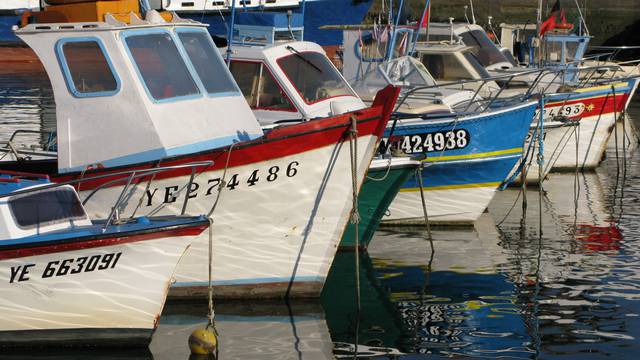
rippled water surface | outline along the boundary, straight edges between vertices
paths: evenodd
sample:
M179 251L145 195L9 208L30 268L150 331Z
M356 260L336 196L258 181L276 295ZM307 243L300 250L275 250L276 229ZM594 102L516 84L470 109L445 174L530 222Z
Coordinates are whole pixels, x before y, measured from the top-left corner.
M612 143L607 152L607 158L597 172L581 174L552 174L541 192L536 188L507 190L500 193L474 228L434 229L431 243L421 229L382 228L376 235L367 254L361 256L358 272L362 296L359 313L355 296L356 276L354 252L339 252L320 301L284 303L259 301L216 303L221 359L330 359L334 357L352 357L356 344L360 356L415 359L449 356L516 359L634 359L640 351L640 222L640 154L634 149L626 158ZM149 350L54 352L5 355L9 358L67 359L71 358L188 359L187 339L191 331L206 325L206 303L168 303ZM16 129L51 130L56 122L51 90L45 77L41 76L0 77L0 140L6 140ZM640 102L632 103L631 118L640 121ZM36 135L27 135L25 143L41 143L44 139Z

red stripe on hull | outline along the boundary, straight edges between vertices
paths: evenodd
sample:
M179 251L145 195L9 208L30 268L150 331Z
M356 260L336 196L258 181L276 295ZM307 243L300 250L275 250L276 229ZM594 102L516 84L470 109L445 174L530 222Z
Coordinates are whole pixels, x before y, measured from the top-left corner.
M74 242L61 244L52 244L21 249L16 249L0 251L0 260L4 260L18 258L56 253L94 248L110 246L137 242L169 237L190 236L195 236L201 234L209 225L196 225L175 229L152 232L136 235L117 237L110 237L99 239L86 240L86 241L79 240Z
M551 102L545 104L545 108L549 108L567 105L579 104L581 103L585 105L585 110L580 114L576 116L568 116L572 120L578 120L581 118L609 114L614 112L614 101L615 103L615 111L618 113L624 111L627 101L630 93L626 92L622 94L616 93L615 100L612 93L610 93L596 97L587 97L583 99L579 99L563 102Z
M227 163L227 158L230 150L229 167L235 167L289 156L320 148L346 140L351 126L351 117L355 116L358 123L358 137L372 135L381 138L398 96L401 89L389 86L379 92L371 107L351 113L275 128L263 137L257 140L240 143L236 146L219 149L193 154L178 156L157 162L150 162L106 169L91 169L83 173L57 174L52 176L52 182L62 182L76 179L126 170L136 170L147 169L159 166L171 166L188 163L214 160L213 165L196 169L197 173L224 169ZM153 178L157 180L190 175L191 168L183 168L159 173ZM120 178L125 179L123 175L82 182L81 190L91 190L104 183ZM148 177L138 179L136 183L148 181Z

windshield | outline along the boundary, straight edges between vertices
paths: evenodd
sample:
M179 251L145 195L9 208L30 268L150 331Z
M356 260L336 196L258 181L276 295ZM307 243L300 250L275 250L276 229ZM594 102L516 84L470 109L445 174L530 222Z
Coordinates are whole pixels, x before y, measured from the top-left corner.
M227 70L220 54L214 47L210 36L206 31L178 30L178 35L191 62L206 89L209 94L220 93L239 92L233 79Z
M461 36L465 44L466 45L472 47L472 51L480 63L485 67L502 62L509 62L483 31L479 30L473 30L462 33Z
M125 42L129 49L139 73L143 80L149 94L156 100L162 100L199 94L199 90L175 44L170 34L163 32L148 33L139 35L134 33L125 37Z
M246 100L251 108L255 110L267 110L296 111L286 95L268 69L260 62L252 62L232 60L230 70L237 82Z
M67 188L59 188L54 190L46 190L14 197L9 200L9 205L12 214L18 226L22 228L27 228L76 219L83 219L87 216L74 190Z
M468 50L463 52L463 55L465 58L474 69L480 76L482 78L487 79L485 78L490 78L491 76L486 69L478 60L477 57L470 51Z
M299 94L307 104L315 103L327 99L340 96L356 96L349 87L338 71L324 54L315 52L300 52L290 47L287 48L293 53L277 60L279 66L294 86Z
M476 77L470 73L455 55L454 53L445 53L443 54L424 54L421 59L423 64L424 64L431 74L436 80L452 81L463 80L472 80Z
M391 79L394 84L417 86L430 86L435 85L435 81L427 69L422 63L411 57L401 57L390 62L387 66L387 76Z

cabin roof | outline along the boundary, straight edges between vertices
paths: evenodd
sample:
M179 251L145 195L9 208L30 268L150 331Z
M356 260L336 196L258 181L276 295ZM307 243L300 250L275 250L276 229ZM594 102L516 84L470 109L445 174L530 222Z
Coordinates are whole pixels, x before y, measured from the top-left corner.
M467 49L471 49L471 47L459 44L455 44L453 45L449 44L429 43L418 43L416 47L416 51L425 53L430 52L435 52L439 53L446 52L450 52L450 53L463 51Z

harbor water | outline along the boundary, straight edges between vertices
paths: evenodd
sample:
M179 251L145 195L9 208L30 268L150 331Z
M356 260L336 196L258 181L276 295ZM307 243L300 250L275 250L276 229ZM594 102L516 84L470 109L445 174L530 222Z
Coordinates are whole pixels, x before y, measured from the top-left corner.
M422 228L385 228L378 231L355 269L355 252L338 252L320 300L281 302L275 301L215 302L216 326L220 341L219 351L221 359L311 359L352 358L355 351L363 357L414 359L455 356L476 358L543 359L616 359L635 358L640 350L640 205L640 152L634 149L626 155L612 144L603 165L594 173L552 174L542 188L510 188L499 193L473 228L434 228L432 242ZM132 350L27 351L16 353L1 352L0 358L31 359L190 359L187 339L193 330L207 326L207 301L197 302L168 301L149 349ZM46 76L0 76L0 141L8 139L16 129L52 130L55 123L55 106ZM632 104L629 116L631 121L640 120L640 101ZM48 140L42 136L28 133L24 141L35 144ZM361 288L361 303L357 306L356 281Z

